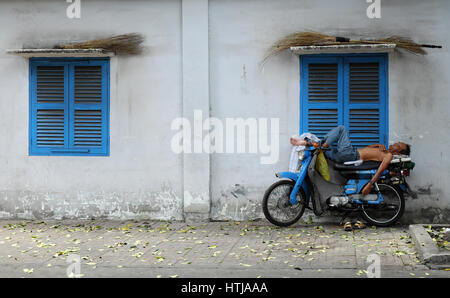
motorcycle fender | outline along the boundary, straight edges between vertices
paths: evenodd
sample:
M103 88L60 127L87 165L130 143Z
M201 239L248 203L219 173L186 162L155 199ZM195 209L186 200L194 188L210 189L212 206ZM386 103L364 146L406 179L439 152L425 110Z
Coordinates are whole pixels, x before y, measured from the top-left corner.
M289 179L295 181L299 178L299 175L295 173L291 172L281 172L276 174L276 175L278 178L282 178ZM303 180L301 186L306 196L306 202L307 206L309 205L310 195L309 189L305 180Z

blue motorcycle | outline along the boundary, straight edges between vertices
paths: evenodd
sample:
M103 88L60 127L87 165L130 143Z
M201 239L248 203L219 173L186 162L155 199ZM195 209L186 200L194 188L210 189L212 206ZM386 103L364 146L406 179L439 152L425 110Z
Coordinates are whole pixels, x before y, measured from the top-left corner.
M363 196L361 191L374 175L381 163L373 161L359 161L351 163L339 164L327 159L330 174L329 181L325 180L316 169L316 161L320 152L328 149L322 148L320 144L307 140L309 144L304 150L298 151L298 166L296 172L280 172L275 175L282 180L271 185L265 193L262 204L264 215L272 224L284 227L294 224L302 217L306 208L312 209L315 215L320 216L326 211L336 212L343 214L342 222L346 216L353 212L360 212L365 220L371 225L380 226L391 226L400 219L404 212L405 206L404 193L415 196L406 182L406 178L414 167L414 164L409 157L395 157L374 185L370 194ZM309 206L312 201L312 208Z

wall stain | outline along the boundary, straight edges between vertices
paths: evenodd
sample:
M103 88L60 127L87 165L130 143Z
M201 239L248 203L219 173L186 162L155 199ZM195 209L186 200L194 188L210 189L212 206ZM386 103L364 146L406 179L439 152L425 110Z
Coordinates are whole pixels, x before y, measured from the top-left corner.
M40 193L32 191L0 191L0 219L53 219L57 220L70 219L89 219L94 218L117 219L123 220L128 219L164 219L181 220L183 215L182 206L182 198L169 188L164 188L159 192L151 191L121 192L107 192L103 191L95 192L86 192L66 193L50 192Z
M428 185L421 187L418 188L417 191L418 194L427 195L431 195L432 193L431 189L433 185L432 184L428 184Z

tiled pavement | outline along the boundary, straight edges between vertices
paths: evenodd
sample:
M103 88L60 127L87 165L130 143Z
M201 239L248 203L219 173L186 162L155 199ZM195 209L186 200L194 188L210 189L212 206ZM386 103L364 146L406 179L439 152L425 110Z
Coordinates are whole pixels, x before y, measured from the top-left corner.
M450 277L450 271L440 270L431 270L420 264L406 227L382 228L369 228L346 233L341 227L333 225L298 224L287 228L278 228L265 221L247 222L218 222L187 224L183 222L146 221L95 221L0 221L0 277L67 277L67 256L80 257L80 277L322 277L366 277L368 255L379 255L382 277Z

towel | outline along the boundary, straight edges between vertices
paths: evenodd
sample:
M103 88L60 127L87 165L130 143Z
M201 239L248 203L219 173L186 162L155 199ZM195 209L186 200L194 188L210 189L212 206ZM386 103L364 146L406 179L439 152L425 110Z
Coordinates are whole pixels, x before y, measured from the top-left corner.
M289 172L292 172L297 173L299 169L299 163L298 152L301 151L305 150L305 146L293 146L291 152L291 154L289 166ZM291 136L294 138L298 138L303 140L306 137L314 141L315 142L319 142L320 140L318 137L313 134L307 132L299 136L295 135Z

